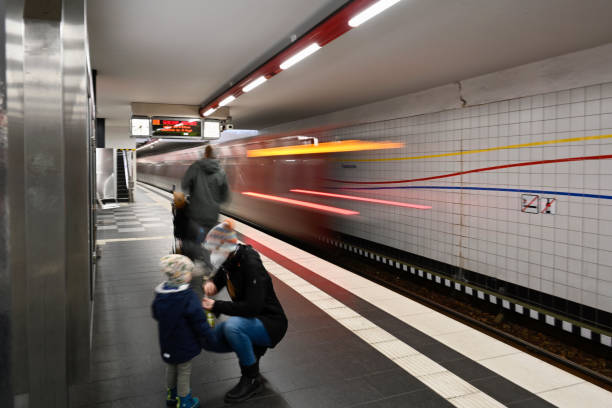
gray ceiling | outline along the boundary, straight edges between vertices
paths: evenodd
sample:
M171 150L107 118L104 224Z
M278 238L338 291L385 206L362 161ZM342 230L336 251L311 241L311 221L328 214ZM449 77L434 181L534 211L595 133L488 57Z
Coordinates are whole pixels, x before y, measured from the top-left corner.
M235 124L243 128L260 128L413 92L542 59L612 42L612 0L403 0L391 9L339 38L299 64L280 74L250 93L243 95L230 105ZM212 97L232 79L302 28L342 5L345 1L309 0L89 0L89 31L93 67L98 70L98 116L107 118L108 125L127 125L130 113L129 102L171 103L196 105Z

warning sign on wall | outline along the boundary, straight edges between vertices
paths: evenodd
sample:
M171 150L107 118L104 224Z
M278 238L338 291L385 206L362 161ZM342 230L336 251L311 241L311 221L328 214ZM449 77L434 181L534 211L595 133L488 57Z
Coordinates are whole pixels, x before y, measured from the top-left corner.
M545 214L556 214L556 198L546 197L541 197L540 200L540 213Z
M522 194L521 199L522 204L521 205L521 211L527 213L532 213L536 214L539 213L539 195Z

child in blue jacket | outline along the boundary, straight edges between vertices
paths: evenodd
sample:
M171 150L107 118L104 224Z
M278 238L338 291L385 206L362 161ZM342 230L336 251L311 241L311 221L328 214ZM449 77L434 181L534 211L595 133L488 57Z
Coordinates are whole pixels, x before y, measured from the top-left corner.
M152 307L153 316L158 322L159 339L162 359L167 363L166 378L168 392L167 397L167 406L174 406L182 408L196 408L200 406L199 399L192 396L190 386L191 360L200 353L203 343L215 342L200 301L195 293L189 288L194 266L193 262L185 256L176 254L161 257L161 270L167 280L156 287L156 294Z

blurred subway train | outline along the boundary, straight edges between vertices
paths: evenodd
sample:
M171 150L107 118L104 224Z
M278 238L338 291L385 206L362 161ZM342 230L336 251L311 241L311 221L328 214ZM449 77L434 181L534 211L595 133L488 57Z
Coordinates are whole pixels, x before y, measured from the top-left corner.
M222 205L222 212L273 231L302 240L320 239L329 230L350 233L353 228L363 229L366 224L382 224L389 221L388 213L372 210L371 206L393 206L395 216L398 209L405 211L405 215L417 215L420 210L432 208L426 205L376 199L371 193L351 194L335 191L333 177L338 175L337 168L345 171L356 166L342 162L353 153L370 154L380 150L397 149L404 144L385 141L333 140L329 137L298 136L260 136L236 139L213 144L215 153L227 175L231 191L230 201ZM168 191L181 188L181 179L189 166L195 161L204 157L204 146L154 154L140 154L137 163L138 180ZM364 238L375 239L374 235Z
M231 192L229 201L221 205L223 213L274 231L303 240L311 239L319 235L324 227L332 221L328 218L332 215L326 207L315 208L317 203L301 200L291 189L299 188L313 190L320 189L326 174L326 161L322 155L293 155L249 157L247 152L294 145L312 146L313 138L296 136L279 138L249 138L214 144L214 154L219 160L226 173ZM137 163L138 180L165 190L181 189L181 179L190 165L195 161L204 157L205 146L178 150L157 154L139 155Z

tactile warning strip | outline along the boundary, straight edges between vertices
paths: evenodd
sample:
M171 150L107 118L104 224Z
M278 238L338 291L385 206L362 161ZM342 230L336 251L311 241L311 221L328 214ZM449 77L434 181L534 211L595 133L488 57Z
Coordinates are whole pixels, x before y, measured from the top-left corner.
M480 300L500 305L505 309L519 314L528 316L532 319L537 320L564 331L599 343L605 346L612 347L612 333L606 331L542 309L522 302L512 298L503 296L473 285L457 281L444 275L408 264L400 260L390 258L360 247L326 237L320 237L320 240L328 244L368 258L418 277L429 280L472 296L476 296Z
M316 306L327 313L345 327L363 339L388 358L403 368L410 374L422 381L435 392L448 399L450 403L454 404L452 397L474 395L470 400L484 407L504 407L501 404L422 354L344 305L323 292L319 293L316 287L286 269L270 268L269 272L284 283L303 295ZM430 373L444 373L443 381L435 381L435 378L426 378ZM316 300L311 295L312 293L317 293ZM380 343L381 338L389 340Z

